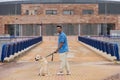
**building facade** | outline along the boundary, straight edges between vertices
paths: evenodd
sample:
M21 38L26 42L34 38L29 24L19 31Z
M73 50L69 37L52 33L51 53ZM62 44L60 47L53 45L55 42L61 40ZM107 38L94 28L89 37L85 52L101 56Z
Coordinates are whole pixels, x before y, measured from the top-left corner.
M100 8L100 4L98 3L73 3L75 4L69 3L50 3L52 4L46 3L22 3L18 4L14 4L14 10L8 11L7 14L9 11L9 14L3 15L5 13L0 13L0 35L7 34L15 36L41 36L39 35L48 36L54 36L56 33L56 25L61 25L63 26L63 30L65 31L67 35L110 35L110 30L120 30L120 16L118 11L118 14L109 14L110 12L110 10L108 10L108 4L104 5L105 6L104 9ZM9 5L7 4L2 4L0 6ZM101 11L100 13L100 9L102 9ZM103 14L102 12L103 9ZM11 5L13 5L12 3ZM103 5L102 3L101 5ZM114 10L113 11L114 13Z

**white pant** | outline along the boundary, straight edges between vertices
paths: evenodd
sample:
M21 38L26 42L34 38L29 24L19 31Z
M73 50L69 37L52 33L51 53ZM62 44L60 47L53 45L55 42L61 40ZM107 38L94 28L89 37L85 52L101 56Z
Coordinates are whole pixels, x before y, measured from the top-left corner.
M59 53L60 61L61 61L60 66L60 71L63 71L64 67L66 71L70 71L69 62L68 64L67 56L67 52L63 53Z

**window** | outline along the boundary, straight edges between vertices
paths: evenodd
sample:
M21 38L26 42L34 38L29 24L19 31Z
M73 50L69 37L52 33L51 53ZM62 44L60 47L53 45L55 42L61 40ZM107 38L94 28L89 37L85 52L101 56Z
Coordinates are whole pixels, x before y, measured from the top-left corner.
M120 3L116 3L118 2L114 3L99 3L99 7L98 11L99 9L99 14L107 14L110 15L108 14L119 15L120 13Z
M37 15L38 13L38 11L36 10L26 10L25 14L28 15Z
M65 10L64 9L63 14L68 15L73 15L74 13L74 11L72 10Z
M26 13L24 14L29 15L29 10L26 10Z
M46 10L46 14L47 14L50 15L48 14L52 15L56 15L57 14L57 10Z
M99 31L98 30L98 26L97 28L98 24L81 24L80 27L80 34L83 35L98 35Z
M21 13L21 4L15 3L17 4L12 3L14 4L6 4L0 3L0 15L20 15Z
M36 10L31 10L30 12L32 13L29 15L37 15L38 11Z
M38 13L38 11L36 10L34 10L34 14L37 15Z
M83 9L82 14L93 14L95 12L92 10L84 10Z

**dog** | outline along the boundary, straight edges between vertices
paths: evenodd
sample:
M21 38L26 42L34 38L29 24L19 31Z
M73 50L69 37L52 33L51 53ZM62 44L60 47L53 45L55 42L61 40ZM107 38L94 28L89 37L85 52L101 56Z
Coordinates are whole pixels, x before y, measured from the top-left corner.
M48 76L48 62L45 57L39 56L41 55L36 55L35 60L36 62L37 60L40 64L40 70L38 75L41 76Z

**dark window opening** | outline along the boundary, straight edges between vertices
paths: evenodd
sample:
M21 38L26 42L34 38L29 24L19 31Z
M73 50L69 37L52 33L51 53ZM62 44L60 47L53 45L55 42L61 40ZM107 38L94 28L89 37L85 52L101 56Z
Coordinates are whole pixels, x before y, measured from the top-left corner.
M57 14L57 10L46 10L46 14L49 15L56 15Z
M95 12L92 10L84 10L83 9L82 14L93 14Z
M74 11L72 10L65 10L64 9L63 14L68 15L73 15L74 13Z

